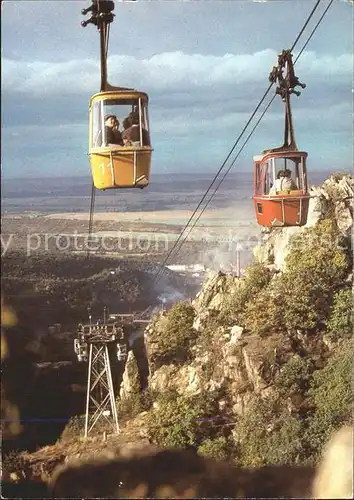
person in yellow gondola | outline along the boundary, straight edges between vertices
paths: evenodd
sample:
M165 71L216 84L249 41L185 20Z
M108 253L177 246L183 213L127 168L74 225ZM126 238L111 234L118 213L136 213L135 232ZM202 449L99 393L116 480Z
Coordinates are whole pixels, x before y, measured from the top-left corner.
M128 118L130 122L130 127L126 129L123 133L123 138L126 145L130 144L134 146L140 146L140 135L139 116L139 112L133 111ZM142 146L149 146L149 139L147 131L145 128L142 128Z
M105 130L106 144L118 145L123 146L124 144L121 133L119 130L119 122L115 115L106 115L105 118Z
M129 146L131 145L131 141L127 138L128 134L127 130L131 127L131 123L130 116L128 116L123 119L123 128L122 137L124 144L124 145Z

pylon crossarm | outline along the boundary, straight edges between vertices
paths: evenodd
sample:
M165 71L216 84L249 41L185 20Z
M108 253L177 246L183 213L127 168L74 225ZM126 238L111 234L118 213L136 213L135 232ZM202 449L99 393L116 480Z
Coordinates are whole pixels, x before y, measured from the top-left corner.
M109 395L108 393L100 405L94 398L91 398L92 402L95 404L96 408L93 414L89 416L88 423L89 428L88 429L88 433L94 427L99 419L99 418L103 417L108 423L114 427L114 423L108 416L103 413L107 410L109 410L110 412L109 405L107 404L109 401Z
M101 412L96 413L91 417L89 422L92 422L89 428L90 431L96 424L101 417L103 417L112 427L114 426L112 420L107 417L107 415L105 415Z
M94 343L93 346L96 350L96 351L93 357L92 363L95 364L96 361L99 361L99 357L104 350L104 346L99 347L99 349Z
M90 397L90 401L93 403L94 407L99 408L101 407L101 403L99 403L91 394Z
M105 389L109 391L109 387L108 385L102 377L106 373L106 369L104 369L101 373L96 375L97 377L95 381L93 383L91 387L90 392L100 383Z
M98 410L106 408L108 402L110 402L110 396L111 395L107 394L106 395L102 401L103 402L98 402L92 397L90 398Z

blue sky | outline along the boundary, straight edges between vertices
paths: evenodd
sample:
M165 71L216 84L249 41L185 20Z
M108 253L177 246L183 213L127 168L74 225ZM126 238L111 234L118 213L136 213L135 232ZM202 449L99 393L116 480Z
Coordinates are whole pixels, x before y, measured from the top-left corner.
M291 46L314 4L315 0L274 0L270 1L212 0L146 0L137 2L115 1L115 20L111 27L108 68L110 82L115 85L132 86L150 94L150 123L153 146L153 167L155 172L198 171L217 171L268 85L268 75L280 51ZM89 173L87 153L88 131L88 103L90 96L99 90L99 37L95 26L81 27L81 9L90 6L89 0L20 1L4 0L2 6L2 170L4 178L21 177L84 175ZM293 97L293 109L298 147L309 152L308 167L315 170L349 168L353 165L352 132L353 3L345 0L335 1L296 66L298 78L307 84L300 97ZM283 134L283 104L278 96L233 168L243 171L252 168L252 156L267 148L281 145ZM330 0L322 0L314 19L305 35L310 31ZM303 36L297 48L306 40Z

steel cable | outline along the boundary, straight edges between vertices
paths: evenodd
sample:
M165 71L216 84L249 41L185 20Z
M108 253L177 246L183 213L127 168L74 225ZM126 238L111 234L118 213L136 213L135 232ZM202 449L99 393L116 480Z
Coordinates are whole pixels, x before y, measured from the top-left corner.
M219 169L215 175L210 185L182 230L178 238L177 239L161 265L153 283L154 285L160 278L164 271L164 267L167 262L180 241L195 215L219 176L250 123L268 94L273 84L272 82L268 87L260 101L253 112L251 116L242 130L233 146ZM212 196L209 200L189 232L180 245L176 253L178 253L180 249L197 222L208 205L231 168L248 141L275 97L274 95L272 99L259 119L244 143L241 149L218 185ZM293 50L307 26L312 17L319 5L321 0L317 0L316 3L299 33L290 50ZM331 2L324 13L302 49L300 55L316 30L333 1L331 0ZM298 56L296 60L300 57Z

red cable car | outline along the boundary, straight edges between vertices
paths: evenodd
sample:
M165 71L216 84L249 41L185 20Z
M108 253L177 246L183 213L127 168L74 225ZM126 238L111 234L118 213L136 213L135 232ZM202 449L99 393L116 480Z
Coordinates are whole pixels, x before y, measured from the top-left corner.
M301 226L306 224L310 197L308 187L306 166L307 152L298 151L295 141L290 102L290 93L301 94L293 89L298 85L305 89L305 84L300 83L294 72L292 60L292 55L289 50L284 51L278 56L278 66L273 68L269 78L272 83L278 80L279 85L275 93L280 95L285 103L285 127L284 142L281 147L263 151L262 155L254 156L254 194L253 198L257 221L261 225L266 227ZM283 74L284 67L288 70L285 78Z

